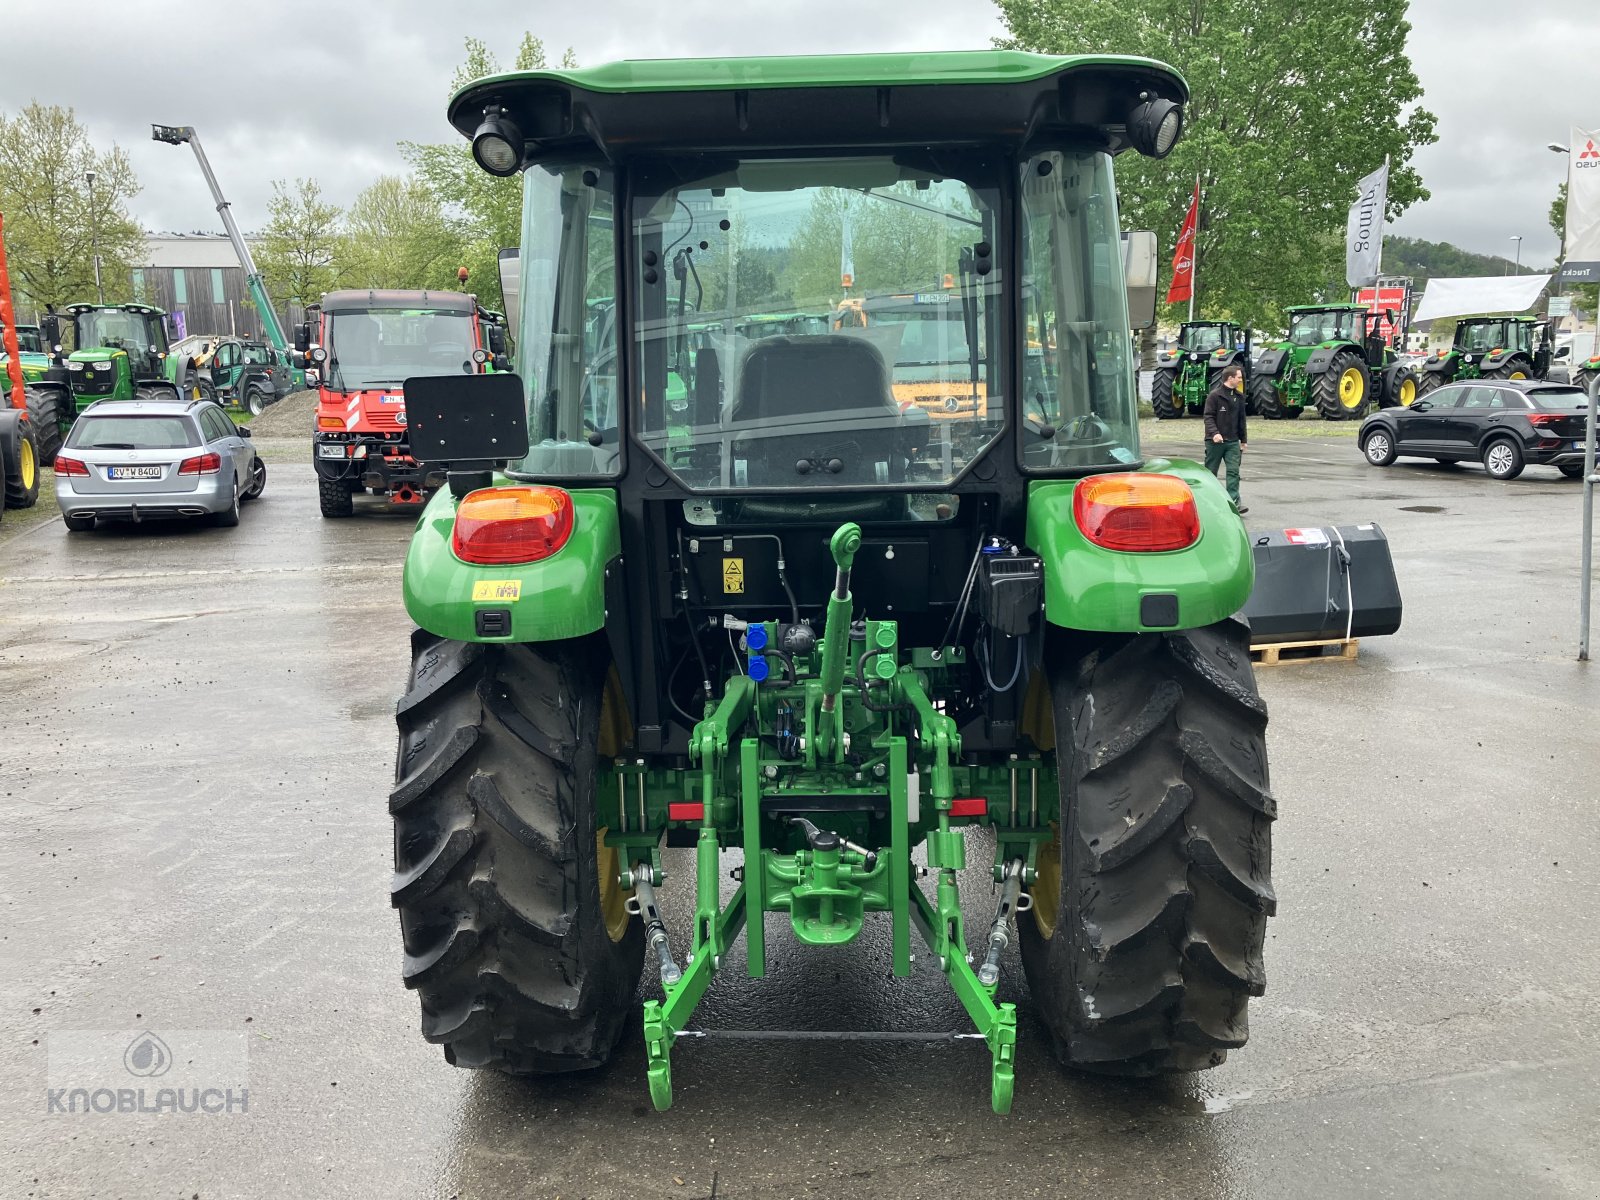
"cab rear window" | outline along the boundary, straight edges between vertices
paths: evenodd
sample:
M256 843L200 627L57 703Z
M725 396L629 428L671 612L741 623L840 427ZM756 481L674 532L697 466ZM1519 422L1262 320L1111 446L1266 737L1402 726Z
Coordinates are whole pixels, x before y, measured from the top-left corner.
M97 415L87 414L77 421L67 441L67 446L79 449L174 449L200 445L199 434L192 421L182 416L134 415Z

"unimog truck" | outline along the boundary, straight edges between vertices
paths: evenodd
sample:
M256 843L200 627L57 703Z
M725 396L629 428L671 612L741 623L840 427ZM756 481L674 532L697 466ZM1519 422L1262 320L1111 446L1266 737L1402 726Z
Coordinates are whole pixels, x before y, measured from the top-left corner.
M1160 354L1152 380L1152 406L1156 419L1169 419L1202 412L1207 395L1224 368L1237 365L1244 371L1247 394L1251 375L1251 330L1227 321L1183 322L1176 344Z
M1189 90L1174 69L1142 58L989 52L658 62L523 72L477 80L451 100L450 118L490 174L522 177L524 208L516 372L407 379L412 449L448 473L419 518L402 574L414 631L390 805L404 981L420 997L422 1033L456 1065L534 1075L600 1067L638 1024L654 1106L672 1103L674 1057L720 1029L695 1026L695 1009L716 973L763 977L778 943L794 947L820 978L865 971L947 981L987 1050L992 1108L1010 1109L1019 1059L1014 957L1061 1063L1130 1077L1210 1068L1247 1040L1247 1002L1263 993L1274 795L1242 608L1254 582L1250 541L1217 480L1197 464L1142 452L1112 158L1131 151L1160 158L1176 142ZM912 293L969 260L974 392L973 438L946 444L925 412L895 399L896 309L864 327L807 329L753 340L729 334L758 313L825 311L847 235L857 264L881 263L885 290ZM842 998L795 1037L951 1039L951 1030L873 1030L847 977L818 991ZM691 329L700 331L686 413L669 411L674 365ZM687 246L704 295L678 307L673 258ZM964 916L960 872L979 855L988 880ZM585 330L597 299L615 298L616 321ZM821 1048L817 1068L853 1074L842 1050Z
M1458 319L1451 347L1437 352L1422 363L1417 388L1418 396L1426 395L1448 382L1481 378L1492 379L1544 379L1548 373L1552 352L1551 325L1531 317L1497 316L1474 316Z
M312 439L312 459L318 482L320 514L327 519L352 516L355 496L369 491L395 506L419 507L445 481L441 466L416 459L411 452L404 382L409 375L486 372L505 351L503 316L480 307L474 296L452 291L362 289L327 292L295 334L298 363L318 369L318 405Z
M1247 393L1248 412L1270 419L1293 419L1313 409L1325 420L1361 420L1376 401L1380 407L1409 406L1417 395L1417 381L1412 369L1391 350L1376 329L1382 315L1358 304L1290 306L1288 338L1266 348L1256 360Z

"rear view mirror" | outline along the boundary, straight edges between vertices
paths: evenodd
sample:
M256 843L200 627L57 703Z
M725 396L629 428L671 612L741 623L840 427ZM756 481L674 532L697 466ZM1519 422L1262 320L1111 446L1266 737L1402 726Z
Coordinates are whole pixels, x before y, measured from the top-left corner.
M1424 400L1413 401L1413 403L1409 408L1414 412L1423 412L1428 411L1432 408L1432 403Z
M60 324L58 316L53 313L47 313L40 318L40 327L42 339L46 345L52 348L52 352L58 352L60 348L61 338Z
M310 322L305 322L295 326L294 341L294 349L298 352L303 353L309 349L311 342Z
M1151 328L1155 323L1157 290L1158 246L1155 233L1151 231L1123 232L1121 242L1128 300L1129 329L1139 330Z
M248 438L252 437L251 429L247 426L236 426L237 432L242 436Z
M504 311L510 328L520 328L520 251L516 248L504 248L499 251L498 260L498 268Z

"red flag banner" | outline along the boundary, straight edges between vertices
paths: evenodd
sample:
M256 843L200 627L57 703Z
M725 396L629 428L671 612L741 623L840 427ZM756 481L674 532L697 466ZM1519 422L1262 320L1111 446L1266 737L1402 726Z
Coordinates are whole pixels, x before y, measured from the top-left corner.
M1197 181L1192 199L1180 231L1172 264L1172 279L1166 299L1167 304L1190 300L1193 290L1194 264L1194 244L1198 212L1199 186Z

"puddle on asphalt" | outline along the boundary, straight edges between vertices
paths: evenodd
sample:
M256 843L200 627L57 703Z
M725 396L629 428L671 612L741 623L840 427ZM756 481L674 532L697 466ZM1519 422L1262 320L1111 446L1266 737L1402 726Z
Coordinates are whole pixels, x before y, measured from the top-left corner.
M1443 513L1448 510L1443 506L1431 505L1414 505L1410 506L1402 506L1399 511L1433 514Z

